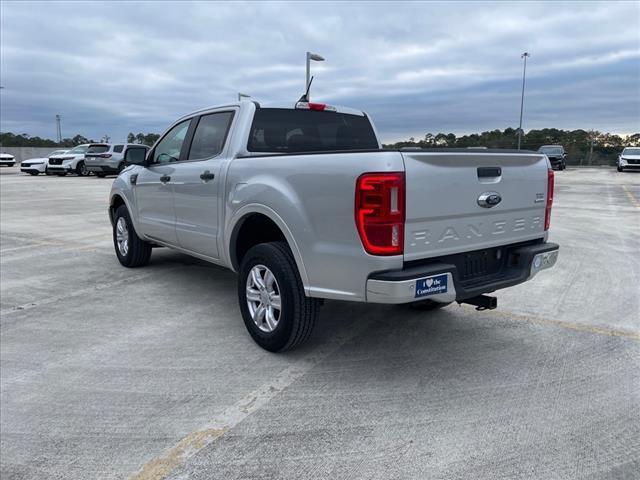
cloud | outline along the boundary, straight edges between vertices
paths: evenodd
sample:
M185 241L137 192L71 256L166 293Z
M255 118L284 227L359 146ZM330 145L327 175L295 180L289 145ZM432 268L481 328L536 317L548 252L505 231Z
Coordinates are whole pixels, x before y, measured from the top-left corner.
M124 139L129 131L159 132L179 116L202 107L235 100L238 91L251 94L264 103L294 102L304 89L304 51L319 51L328 61L314 64L313 98L364 109L372 115L385 142L444 130L459 133L517 126L522 74L521 52L531 51L527 72L524 127L590 128L627 133L640 130L640 4L634 2L410 3L392 2L222 3L160 2L73 2L3 2L0 39L1 130L55 137L54 114L62 114L64 135L82 134L96 139L107 133L114 139Z

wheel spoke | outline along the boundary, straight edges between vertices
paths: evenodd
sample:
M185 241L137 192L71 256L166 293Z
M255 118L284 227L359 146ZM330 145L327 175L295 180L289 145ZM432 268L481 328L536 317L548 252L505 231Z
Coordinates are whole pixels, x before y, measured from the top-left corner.
M271 331L272 331L276 328L277 324L277 319L276 321L274 314L273 309L270 305L266 310L266 321Z
M255 267L251 270L251 273L252 279L255 285L259 288L264 288L265 286L263 279L260 274L259 268Z
M274 287L275 278L271 271L267 270L265 275L264 282L268 292L271 293L274 291L273 285Z
M254 288L250 287L247 287L246 292L247 300L254 302L259 302L261 301L260 296L260 292Z
M254 321L259 325L264 321L265 317L266 309L264 305L260 304L256 310L254 316Z
M277 310L280 311L281 309L281 299L280 295L272 295L271 298L271 306Z

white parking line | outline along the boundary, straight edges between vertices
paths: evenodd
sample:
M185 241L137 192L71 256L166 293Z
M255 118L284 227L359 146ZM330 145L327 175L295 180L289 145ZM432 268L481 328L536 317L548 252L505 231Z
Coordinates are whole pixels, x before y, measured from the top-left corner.
M353 322L353 324L340 335L336 335L330 342L299 359L295 359L295 364L285 369L274 378L257 389L241 398L208 424L182 438L178 443L161 454L145 463L139 471L130 476L128 480L161 480L167 478L173 471L208 445L212 443L269 402L296 381L302 377L315 366L333 353L351 339L364 332L368 326L369 322Z

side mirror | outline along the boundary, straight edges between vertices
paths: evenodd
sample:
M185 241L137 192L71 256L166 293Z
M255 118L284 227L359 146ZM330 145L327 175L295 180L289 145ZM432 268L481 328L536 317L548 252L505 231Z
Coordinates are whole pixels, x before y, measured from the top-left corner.
M146 157L148 150L146 147L140 146L141 147L136 146L127 148L124 160L127 165L139 165L143 166L146 165Z

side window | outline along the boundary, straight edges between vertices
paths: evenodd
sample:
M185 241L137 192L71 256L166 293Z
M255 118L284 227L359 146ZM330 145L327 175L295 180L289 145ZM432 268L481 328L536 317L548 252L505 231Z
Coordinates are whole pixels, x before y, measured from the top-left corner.
M195 131L188 156L189 160L212 158L222 151L232 118L233 118L233 112L221 112L202 116L199 121Z
M166 163L179 161L181 149L191 121L190 119L182 122L173 127L160 141L155 149L153 156L153 163L161 164Z
M125 145L115 145L114 148L114 152L117 153L122 153L124 146Z

